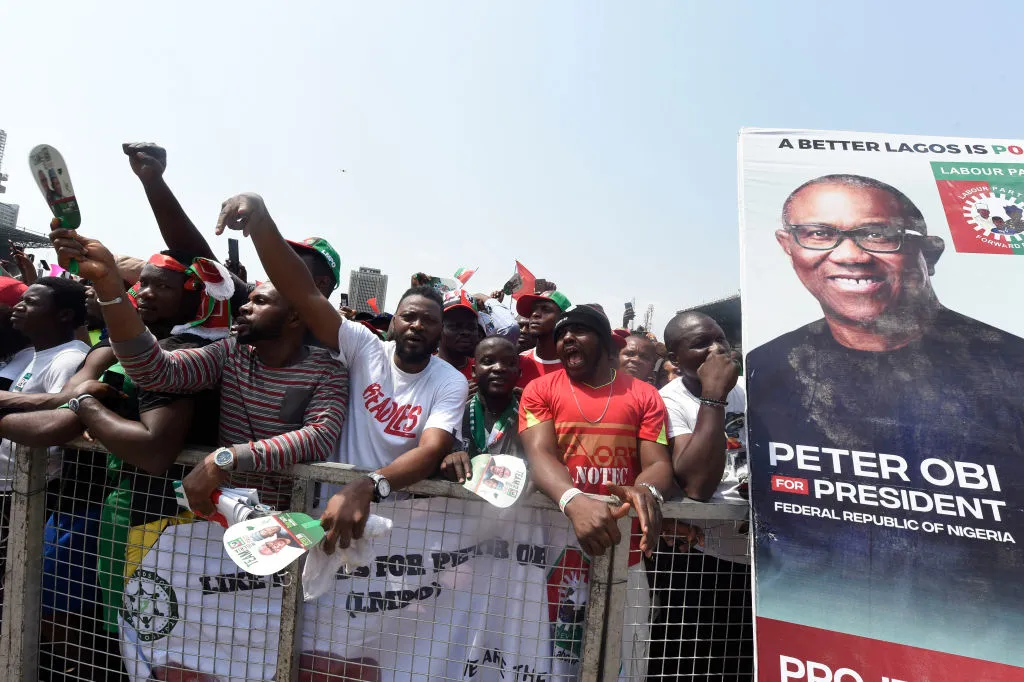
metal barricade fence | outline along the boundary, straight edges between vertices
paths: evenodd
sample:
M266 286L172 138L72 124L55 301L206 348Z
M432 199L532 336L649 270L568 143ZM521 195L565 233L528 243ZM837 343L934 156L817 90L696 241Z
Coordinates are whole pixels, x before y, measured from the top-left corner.
M0 667L11 682L82 680L228 682L239 680L434 680L587 681L752 680L750 568L693 551L675 551L664 545L645 563L630 547L635 523L629 518L619 520L622 542L590 562L567 546L574 538L570 525L549 500L537 493L502 513L455 484L429 479L410 488L410 498L375 506L374 512L393 519L392 532L372 541L372 559L349 573L338 572L324 596L304 603L300 562L264 579L240 571L224 555L220 526L206 522L179 522L161 498L170 479L108 469L96 446L76 442L74 481L61 481L60 492L47 496L45 451L19 447L12 493L3 610L0 614ZM291 486L291 511L318 512L321 487L340 486L362 474L345 464L297 464L285 474ZM746 505L733 503L704 504L685 501L664 504L664 517L700 526L710 550L720 527L746 524ZM113 516L109 511L119 491L137 496ZM191 466L208 453L189 449L178 460ZM105 485L82 485L85 478Z

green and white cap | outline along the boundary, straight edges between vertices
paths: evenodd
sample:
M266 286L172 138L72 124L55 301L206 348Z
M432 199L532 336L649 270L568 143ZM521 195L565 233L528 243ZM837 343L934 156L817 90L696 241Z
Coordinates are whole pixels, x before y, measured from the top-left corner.
M556 289L555 291L547 291L540 294L532 294L520 296L517 301L516 310L519 315L523 317L529 317L532 313L534 306L538 301L545 300L554 302L563 313L571 307L571 303L567 297Z
M334 288L337 288L340 282L340 256L327 240L320 237L309 237L300 242L286 240L293 248L298 249L312 250L321 256L327 263L331 269L334 280Z

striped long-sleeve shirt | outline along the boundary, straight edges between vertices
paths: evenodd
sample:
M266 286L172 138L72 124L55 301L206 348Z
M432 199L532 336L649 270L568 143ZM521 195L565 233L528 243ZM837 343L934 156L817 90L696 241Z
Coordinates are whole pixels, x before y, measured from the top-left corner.
M270 367L262 363L252 346L237 343L234 338L224 339L200 348L166 351L159 346L154 336L148 331L131 340L112 343L113 348L127 374L140 386L147 389L173 393L189 393L219 386L221 391L219 443L234 448L239 470L231 476L231 485L258 488L268 504L277 504L284 495L278 480L273 482L264 475L254 476L245 472L271 473L298 462L326 460L336 452L347 412L348 374L346 368L321 348L308 348L308 355L301 361L288 367Z

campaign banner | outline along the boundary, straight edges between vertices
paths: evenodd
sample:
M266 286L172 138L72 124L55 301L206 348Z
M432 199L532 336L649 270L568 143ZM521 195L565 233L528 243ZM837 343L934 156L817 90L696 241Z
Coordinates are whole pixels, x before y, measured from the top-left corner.
M739 141L743 320L754 537L755 606L758 679L842 682L1007 682L1024 679L1024 593L1018 586L1024 573L1024 322L1015 300L1024 287L1024 262L1004 256L1024 255L1024 141L991 140L795 130L743 130Z
M501 510L482 501L433 498L392 501L374 505L373 513L393 520L391 533L372 542L373 561L350 572L338 571L333 589L303 606L301 649L305 663L315 670L336 672L344 661L359 661L374 668L380 682L407 682L442 679L469 682L570 682L578 677L589 588L589 564L560 512L515 506ZM171 526L151 538L152 547L133 568L125 588L120 624L123 660L133 682L167 678L168 669L185 669L202 674L207 682L246 682L275 679L283 584L288 575L255 576L240 570L224 551L222 526L207 522ZM629 652L621 679L643 679L649 632L647 616L649 601L644 574L638 570L629 572L629 625L623 631L624 651Z

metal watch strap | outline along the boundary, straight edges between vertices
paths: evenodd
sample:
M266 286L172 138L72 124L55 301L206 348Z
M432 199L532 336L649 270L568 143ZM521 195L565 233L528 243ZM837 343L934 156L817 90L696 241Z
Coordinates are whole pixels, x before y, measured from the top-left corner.
M637 485L646 487L651 493L654 498L662 505L665 501L663 496L659 490L652 484L646 482L642 482L637 484Z
M96 399L92 394L84 393L68 401L68 406L73 413L77 414L80 408L82 401L88 398Z
M372 500L374 504L380 503L383 498L380 494L379 485L380 480L386 478L376 472L366 473L366 477L370 479L373 484Z

